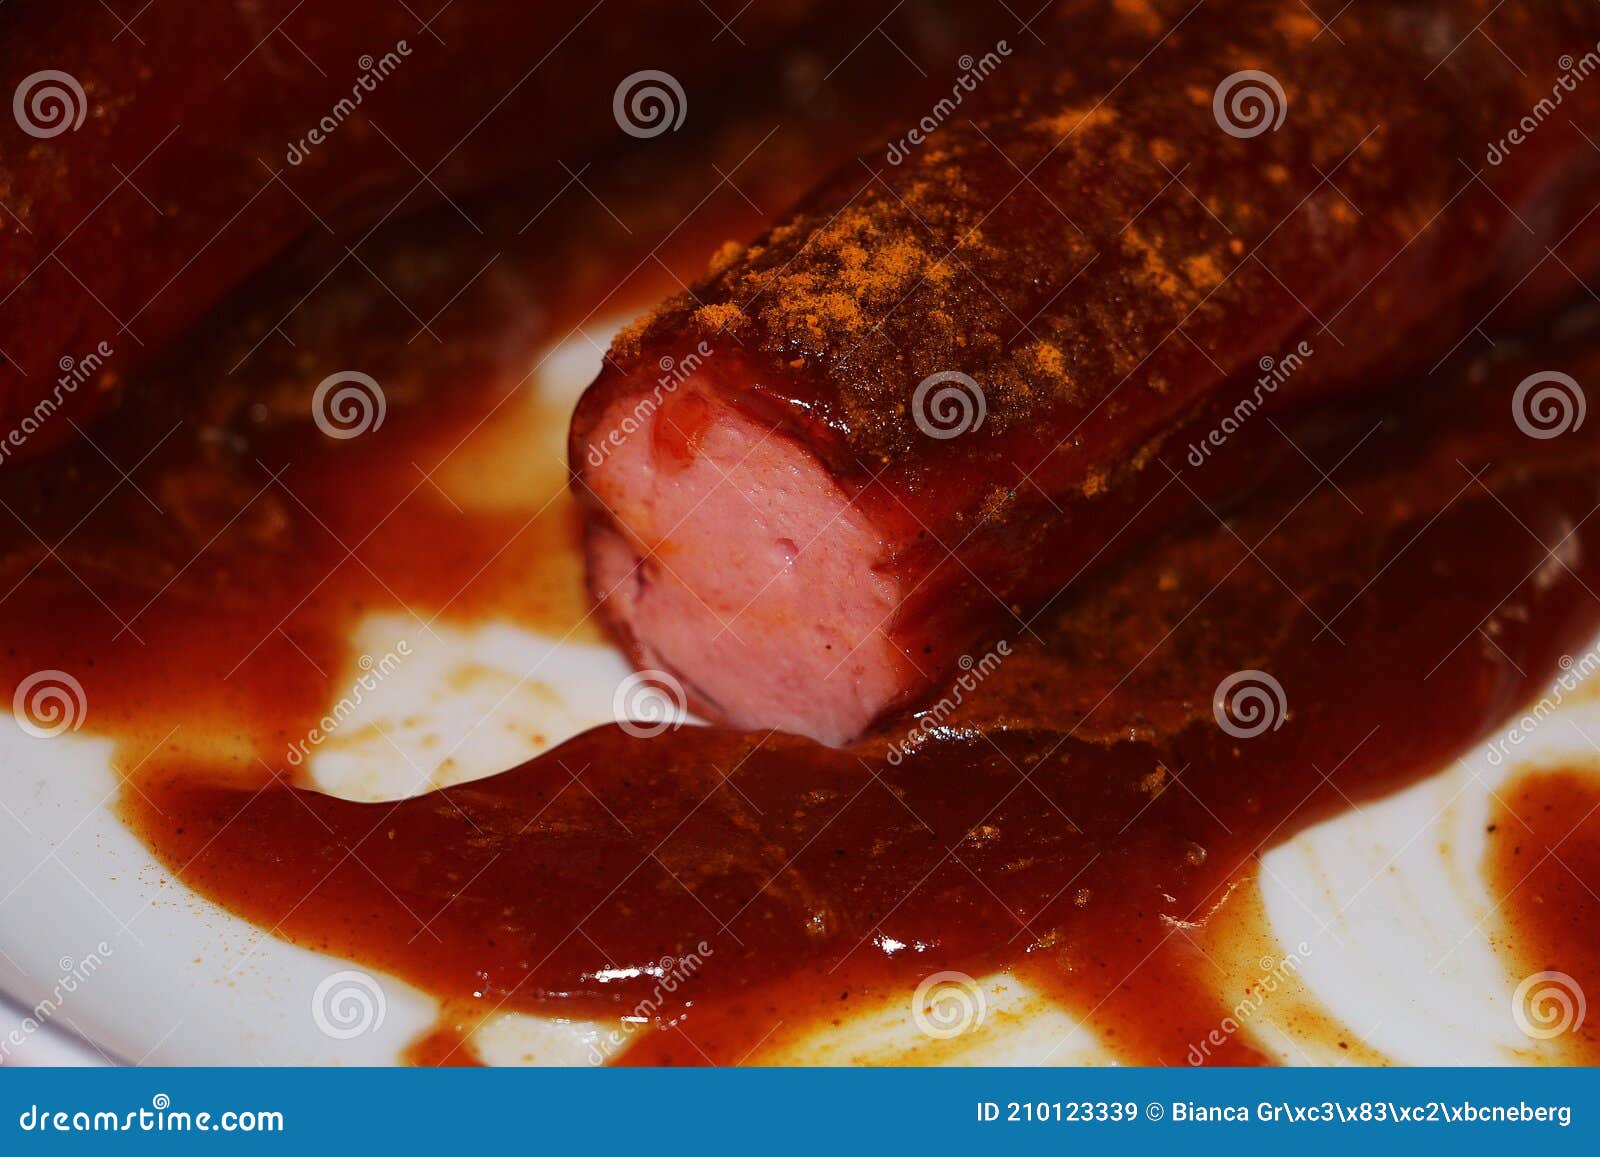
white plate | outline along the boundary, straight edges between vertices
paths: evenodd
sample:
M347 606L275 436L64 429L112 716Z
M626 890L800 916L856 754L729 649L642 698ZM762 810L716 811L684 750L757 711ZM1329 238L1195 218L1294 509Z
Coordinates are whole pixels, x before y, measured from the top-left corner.
M398 980L275 939L179 885L116 818L110 742L84 733L41 741L0 720L0 987L16 1004L0 1007L0 1063L68 1063L103 1058L162 1064L389 1064L435 1021L436 1001ZM1480 750L1409 790L1306 831L1265 857L1261 880L1267 916L1279 941L1296 953L1302 990L1376 1051L1399 1063L1492 1063L1555 1058L1554 1049L1519 1032L1510 1010L1513 985L1486 934L1495 906L1479 871L1493 790L1514 768L1492 766ZM559 643L510 625L416 637L402 615L362 625L386 650L405 637L416 653L359 708L403 750L333 738L310 763L318 781L340 795L385 799L408 794L447 755L454 755L453 782L487 775L538 753L532 731L550 745L608 718L626 663L609 647ZM990 1011L981 1028L936 1058L975 1063L1091 1063L1111 1060L1086 1029L1012 980L985 981ZM478 1029L471 1043L490 1062L587 1063L591 1044L612 1027L507 1014ZM921 1043L908 1002L862 1014L841 1029L783 1055L786 1062L918 1059ZM1517 751L1522 764L1588 761L1594 752L1584 733L1600 735L1600 703L1583 695L1564 702ZM1353 1057L1330 1050L1326 1034L1297 1030L1296 1001L1285 999L1244 1020L1241 1031L1284 1063L1335 1062ZM573 401L598 368L600 344L586 335L551 353L533 383L547 397ZM1225 960L1218 984L1230 1007L1261 974L1261 960ZM352 638L351 658L372 650ZM513 717L529 727L493 726Z

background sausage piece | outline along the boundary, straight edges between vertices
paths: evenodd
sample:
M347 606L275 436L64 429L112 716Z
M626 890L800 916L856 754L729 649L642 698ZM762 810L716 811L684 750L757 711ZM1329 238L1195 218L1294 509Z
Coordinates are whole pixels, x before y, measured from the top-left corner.
M231 289L301 238L318 238L351 261L371 227L425 206L515 179L534 208L561 190L597 149L639 143L621 127L612 99L625 78L643 69L670 73L671 82L647 78L627 89L622 115L639 135L665 128L697 100L709 114L716 81L759 65L765 47L814 21L831 0L766 0L722 13L666 0L636 0L621 12L587 0L512 5L473 0L417 7L380 0L301 5L291 0L236 0L107 6L96 0L12 0L0 14L0 93L13 98L12 115L0 116L0 445L8 458L73 438L75 426L111 406L127 378ZM879 4L851 5L862 20Z

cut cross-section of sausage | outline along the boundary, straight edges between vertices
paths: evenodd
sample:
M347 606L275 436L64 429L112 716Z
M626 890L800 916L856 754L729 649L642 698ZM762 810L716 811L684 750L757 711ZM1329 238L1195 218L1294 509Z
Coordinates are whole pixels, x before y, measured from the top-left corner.
M730 402L707 369L648 406L625 395L599 417L599 429L629 433L606 443L604 465L592 473L593 496L612 516L587 538L592 583L626 633L638 665L678 672L699 710L737 725L814 732L829 742L842 742L862 730L905 685L907 663L888 635L904 593L887 568L894 547L806 447L781 428Z

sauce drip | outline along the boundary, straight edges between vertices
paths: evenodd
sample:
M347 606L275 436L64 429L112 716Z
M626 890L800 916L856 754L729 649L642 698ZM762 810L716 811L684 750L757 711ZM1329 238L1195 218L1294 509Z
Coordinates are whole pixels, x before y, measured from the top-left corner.
M446 317L462 328L439 346L396 346L381 292L342 290L287 323L295 343L262 347L238 380L225 370L236 350L185 353L191 383L65 458L7 479L5 502L20 526L3 555L5 676L62 668L82 679L93 728L118 738L124 820L185 884L277 935L391 972L443 998L463 1025L509 1010L607 1019L653 1009L617 1059L629 1063L730 1063L773 1057L862 1008L901 1007L930 974L1011 972L1064 1004L1126 1060L1178 1063L1228 1015L1206 944L1251 891L1260 853L1311 823L1434 771L1521 704L1600 623L1600 551L1585 520L1600 498L1592 438L1533 442L1509 421L1516 364L1420 386L1395 403L1241 430L1231 453L1297 443L1272 485L1225 520L1198 506L1185 527L1063 594L933 725L903 717L849 750L782 736L683 728L646 740L603 726L505 774L391 804L353 803L296 787L280 755L335 699L353 625L378 608L480 622L503 617L553 633L588 630L560 471L523 487L533 504L462 508L448 482L484 419L514 392L539 333L518 287L492 279ZM384 381L390 410L384 426L348 443L327 439L304 419L310 385L354 365ZM1265 729L1246 738L1219 727L1213 693L1235 672L1265 673L1283 690ZM409 1054L418 1063L461 1062L463 1034L446 1025ZM1262 1062L1246 1033L1230 1034L1206 1054L1207 1063ZM1569 356L1562 366L1583 380L1600 379L1600 359ZM663 973L689 972L664 993Z
M1519 967L1516 978L1521 999L1512 999L1532 1033L1530 1044L1546 1040L1573 1064L1600 1064L1600 1008L1587 1008L1590 999L1600 999L1600 899L1594 890L1600 879L1600 777L1593 768L1527 770L1499 790L1485 867L1495 893L1507 948Z

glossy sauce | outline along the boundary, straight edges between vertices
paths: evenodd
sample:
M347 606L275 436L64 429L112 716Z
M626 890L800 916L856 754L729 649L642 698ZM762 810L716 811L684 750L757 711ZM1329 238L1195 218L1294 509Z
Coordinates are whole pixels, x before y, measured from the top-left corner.
M1519 706L1599 624L1600 546L1583 520L1600 498L1593 440L1531 441L1508 420L1516 365L1414 391L1401 406L1240 433L1240 454L1294 438L1320 466L1292 454L1273 484L1224 523L1197 506L1187 527L1065 593L935 728L902 718L848 751L781 736L683 728L646 741L604 726L506 774L397 803L359 804L296 788L280 753L336 699L353 626L378 609L478 622L506 619L554 634L589 630L560 464L540 442L517 502L465 507L450 496L449 470L501 470L507 450L491 440L545 326L527 324L527 286L495 282L451 312L452 341L395 348L381 293L339 283L235 376L228 343L184 353L193 389L96 439L139 485L121 484L95 449L7 480L7 504L30 531L8 539L0 617L9 680L49 666L76 672L88 693L90 729L117 737L123 818L186 885L279 936L396 974L445 1000L442 1027L407 1054L414 1063L461 1063L471 1026L504 1009L601 1020L653 1009L616 1058L629 1063L727 1063L774 1058L863 1009L903 1007L920 980L938 971L1011 972L1060 1002L1127 1061L1178 1063L1230 1013L1210 954L1253 902L1258 856L1309 824L1432 772ZM348 443L329 440L303 419L310 385L353 364L384 381L390 407L384 426ZM1280 726L1248 739L1221 730L1211 700L1219 681L1245 668L1270 672L1286 695ZM1247 1033L1226 1034L1206 1063L1258 1063ZM491 439L478 465L457 446ZM664 994L661 975L694 966Z

